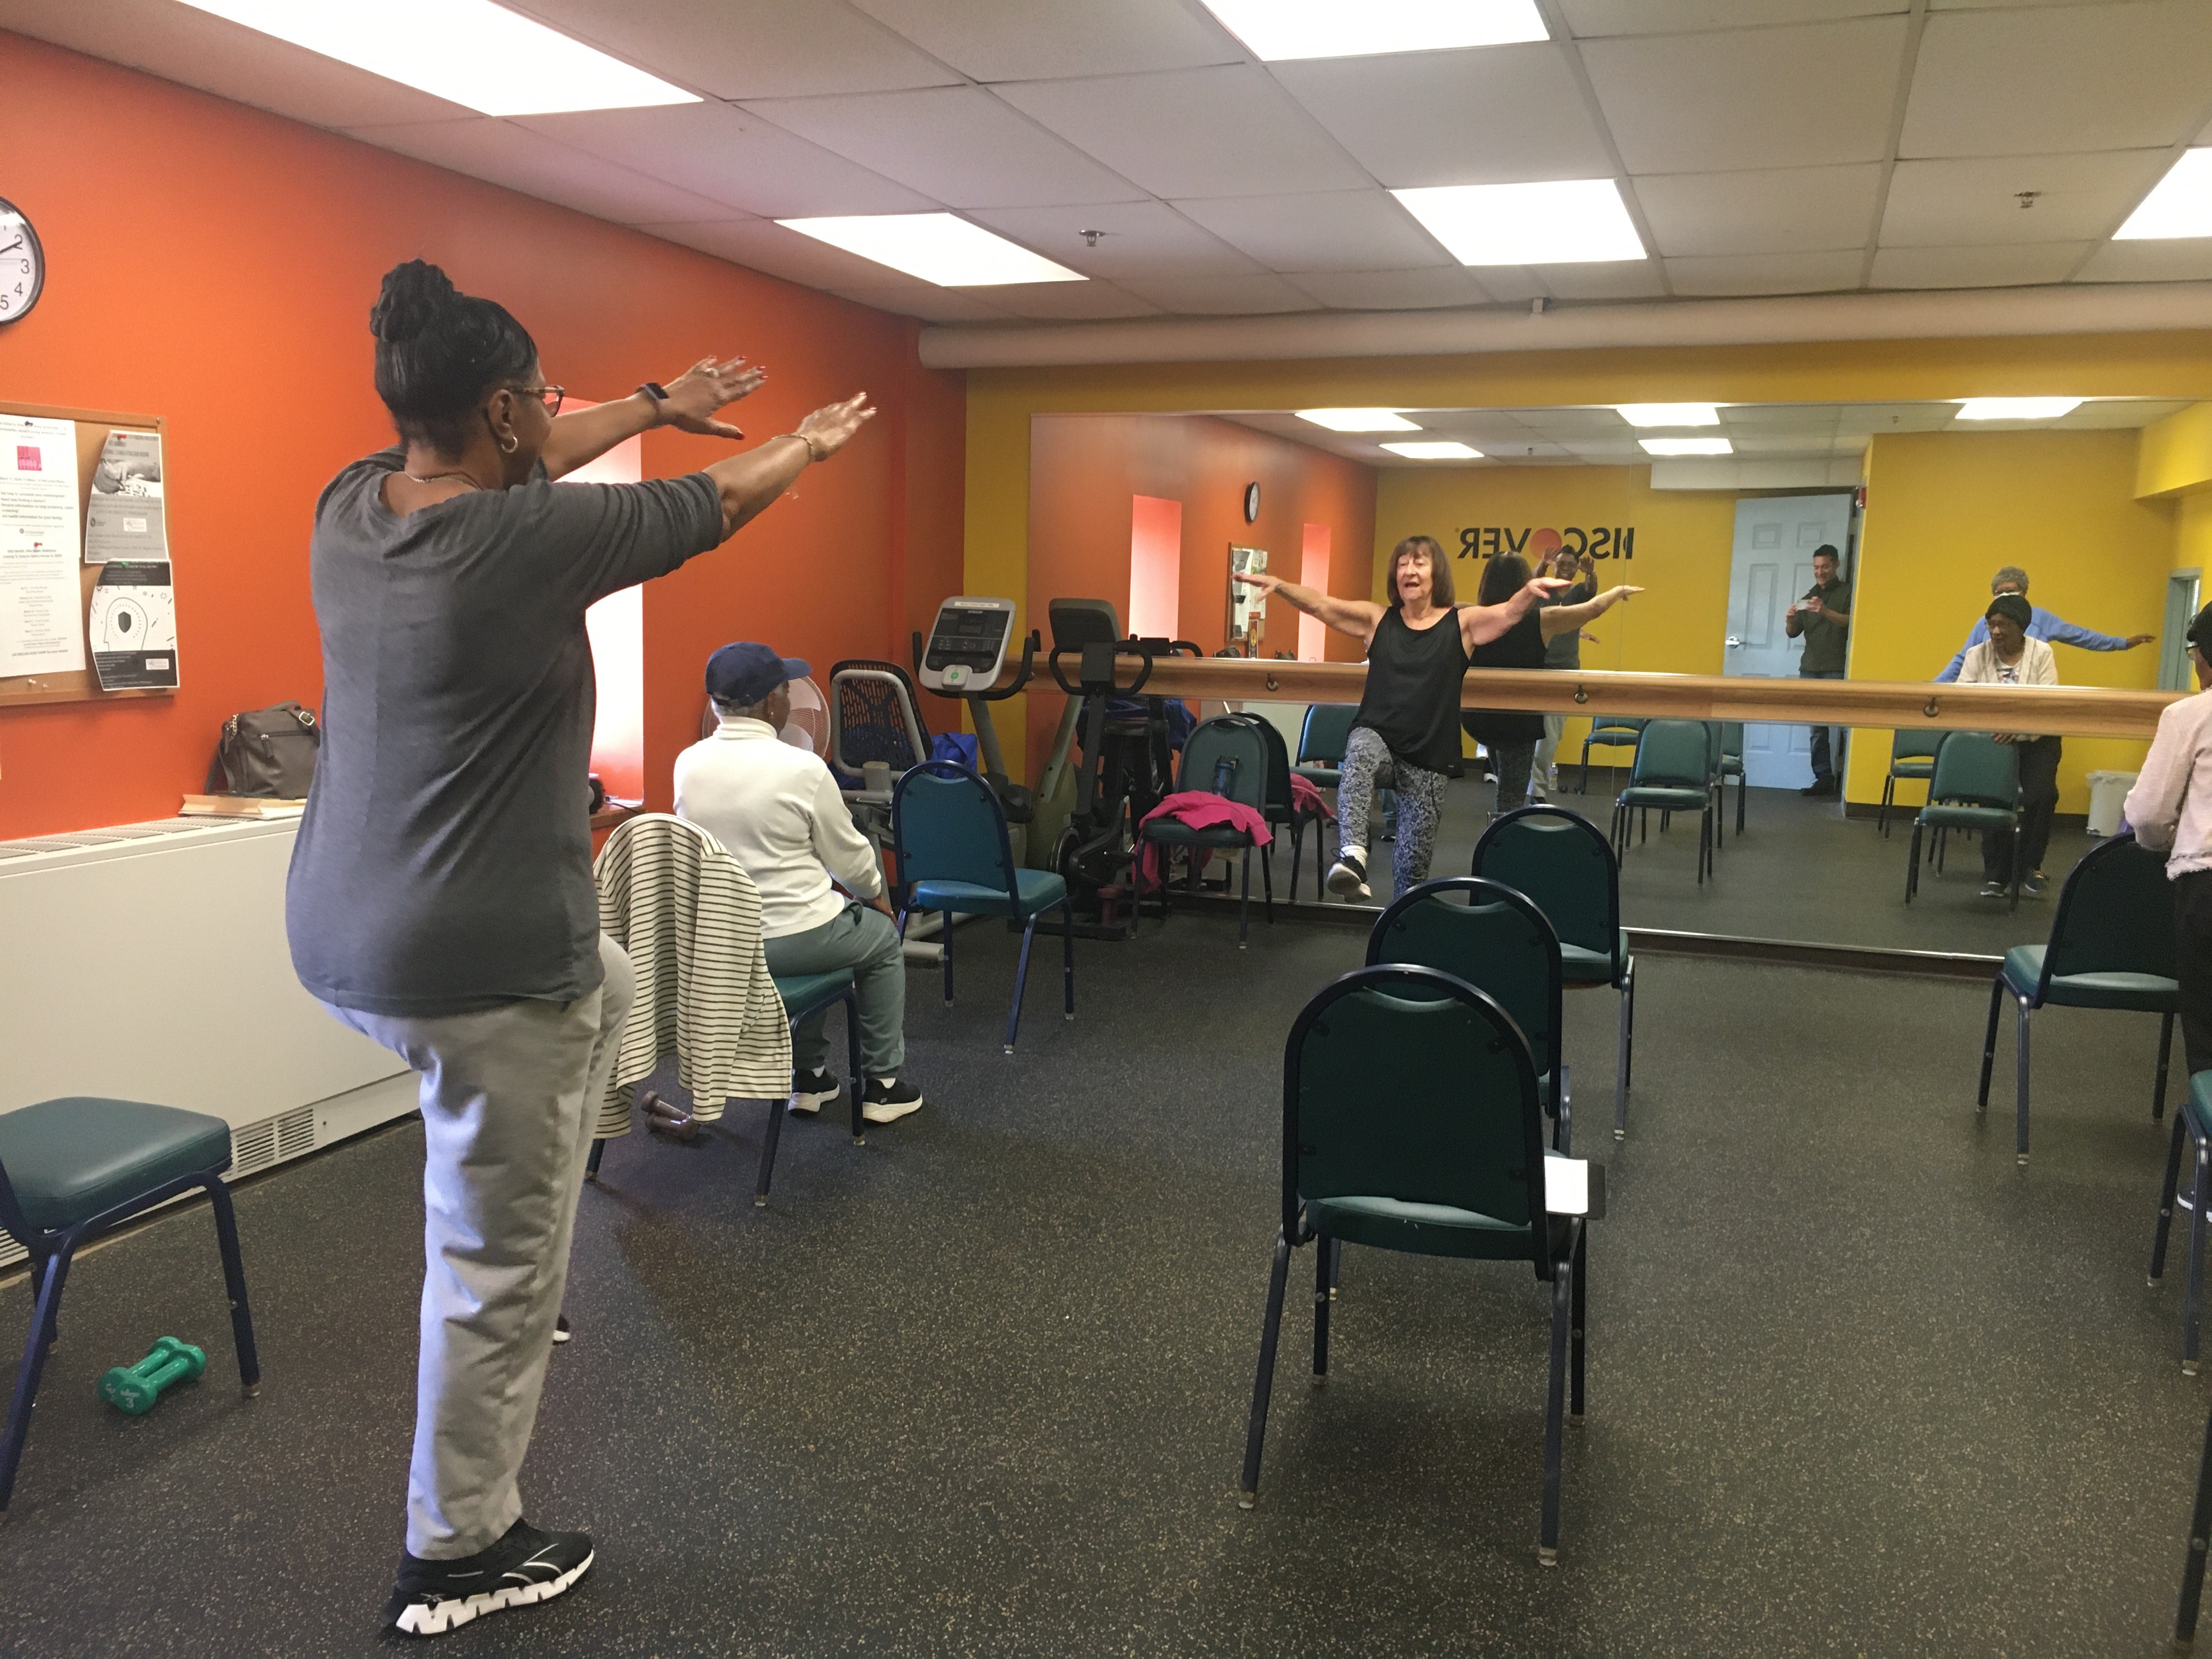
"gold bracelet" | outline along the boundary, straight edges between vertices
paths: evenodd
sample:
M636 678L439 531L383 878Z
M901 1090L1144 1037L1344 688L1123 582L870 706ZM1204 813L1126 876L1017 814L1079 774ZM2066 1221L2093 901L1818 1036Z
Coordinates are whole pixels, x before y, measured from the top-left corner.
M796 439L806 446L811 462L817 463L827 459L827 455L817 450L814 441L805 434L796 432L779 435Z

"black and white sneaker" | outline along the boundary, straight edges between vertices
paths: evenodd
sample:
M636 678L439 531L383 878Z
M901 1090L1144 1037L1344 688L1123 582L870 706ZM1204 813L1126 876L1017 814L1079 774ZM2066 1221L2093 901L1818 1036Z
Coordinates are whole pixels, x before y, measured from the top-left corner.
M553 1343L557 1346L568 1342L571 1339L571 1328L564 1312L556 1316L556 1323L552 1339Z
M1342 897L1365 900L1370 898L1371 895L1363 860L1355 854L1339 857L1328 873L1325 883L1328 890Z
M595 1556L590 1538L581 1533L550 1534L519 1520L497 1543L469 1557L432 1561L404 1555L397 1585L385 1609L386 1623L402 1632L422 1636L442 1635L489 1613L547 1601L564 1592L591 1567Z
M892 1122L919 1109L924 1103L922 1092L917 1086L896 1078L869 1079L863 1096L862 1115L866 1121L880 1124Z
M1986 898L2000 898L2008 896L2008 888L2006 883L1995 881L1984 881L1979 890L1979 896Z
M842 1087L832 1075L823 1070L809 1073L794 1073L789 1109L793 1113L812 1115L817 1113L821 1106L834 1103L842 1097Z

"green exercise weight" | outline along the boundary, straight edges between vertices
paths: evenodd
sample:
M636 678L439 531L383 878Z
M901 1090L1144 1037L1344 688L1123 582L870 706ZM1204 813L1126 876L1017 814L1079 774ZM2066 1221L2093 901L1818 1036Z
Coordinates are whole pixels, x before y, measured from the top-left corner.
M197 1380L207 1368L204 1350L173 1337L159 1338L149 1355L134 1366L112 1368L102 1376L97 1389L100 1398L128 1414L142 1415L152 1410L163 1391L178 1380Z

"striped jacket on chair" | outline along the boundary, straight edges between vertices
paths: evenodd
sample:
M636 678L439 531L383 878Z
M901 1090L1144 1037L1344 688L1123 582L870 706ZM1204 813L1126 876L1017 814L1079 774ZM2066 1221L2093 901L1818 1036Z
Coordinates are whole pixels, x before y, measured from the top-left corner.
M638 985L594 1134L605 1139L629 1133L633 1091L672 1048L678 1055L680 1084L691 1092L699 1120L719 1119L726 1098L776 1099L789 1094L793 1055L785 1011L766 964L759 896L753 881L710 833L668 814L646 814L627 820L611 836L594 864L602 931L628 951Z

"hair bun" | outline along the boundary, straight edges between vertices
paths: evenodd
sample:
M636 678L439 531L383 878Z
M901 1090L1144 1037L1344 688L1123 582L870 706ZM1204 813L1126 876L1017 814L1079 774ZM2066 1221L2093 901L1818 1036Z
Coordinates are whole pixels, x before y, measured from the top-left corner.
M373 308L370 319L372 332L379 340L397 343L414 339L429 329L439 315L458 298L456 289L441 268L416 258L394 267L384 276L379 298Z

